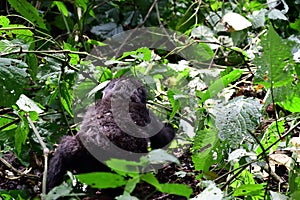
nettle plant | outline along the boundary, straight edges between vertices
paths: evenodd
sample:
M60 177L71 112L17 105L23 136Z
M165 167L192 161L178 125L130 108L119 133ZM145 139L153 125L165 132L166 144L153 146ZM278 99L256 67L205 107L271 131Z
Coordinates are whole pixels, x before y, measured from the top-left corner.
M227 87L228 83L231 83L240 77L239 71L234 71L222 77L209 86L205 92L198 92L196 97L199 97L200 103L199 107L209 113L204 127L197 130L193 144L193 159L196 170L201 170L202 173L200 177L215 181L205 183L207 195L222 196L226 194L231 194L236 197L245 196L250 196L253 198L262 199L267 195L275 196L275 192L269 191L271 181L263 182L263 176L260 169L269 174L268 178L276 176L280 182L283 180L272 173L270 163L273 158L272 153L276 151L279 147L283 149L289 149L292 133L299 125L299 121L300 101L299 84L298 80L299 72L299 66L293 59L292 54L292 50L295 43L286 39L281 39L270 25L268 30L262 37L260 42L261 50L256 56L253 62L256 68L254 72L254 86L266 89L266 94L263 100L253 99L255 98L235 97L228 101L219 102L215 100L209 102L209 99L216 99L218 93L226 86L225 90L233 86ZM292 155L286 167L291 168L289 172L290 195L295 197L299 190L298 180L299 170L296 159L297 155L296 151L292 151ZM289 113L288 116L277 114L281 112L274 107L276 113L275 120L269 124L263 125L268 117L266 111L269 105L279 105L278 109L283 108L284 111ZM215 174L221 170L226 169L226 173L221 175ZM204 102L210 103L209 107L202 107ZM217 185L216 184L227 176L227 180ZM217 87L219 80L222 87ZM289 129L284 128L289 124ZM236 81L233 85L237 85Z

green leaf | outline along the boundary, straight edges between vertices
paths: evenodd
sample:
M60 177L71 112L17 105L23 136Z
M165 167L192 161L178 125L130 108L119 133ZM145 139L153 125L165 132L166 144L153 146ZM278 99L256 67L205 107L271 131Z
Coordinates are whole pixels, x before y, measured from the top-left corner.
M62 104L64 108L68 113L69 115L73 117L72 106L72 92L68 87L67 83L63 81L62 81L60 85L61 101Z
M213 155L213 151L219 143L218 132L216 129L212 128L204 130L199 130L196 135L194 141L193 148L193 152L192 159L196 170L201 170L204 172L208 172L211 165L215 163L217 161L213 159L212 160Z
M149 173L141 175L140 179L148 183L153 186L159 190L161 189L160 183L159 182L155 176L151 173Z
M27 53L29 54L26 54L26 57L28 64L29 67L28 70L30 74L32 79L35 80L36 80L36 78L38 71L38 60L36 56L36 54L31 53Z
M196 94L197 96L201 98L201 103L205 102L207 99L212 98L214 97L228 85L232 82L235 81L240 78L243 72L242 70L237 69L230 72L230 73L222 77L209 86L205 93L203 93L199 91Z
M175 92L174 91L169 89L167 92L167 95L168 99L172 106L172 114L171 112L169 119L170 117L170 120L174 118L175 115L180 108L180 102L176 99L174 98L175 94Z
M126 57L129 56L131 56L139 59L145 61L150 61L151 59L151 50L149 48L144 47L137 49L138 50L128 52L124 52L122 56L116 60L121 60Z
M236 147L240 145L242 141L254 142L253 136L248 131L253 131L261 121L261 114L260 110L262 106L257 99L249 98L244 98L243 96L237 97L227 103L219 104L212 108L210 112L214 115L215 119L215 125L219 132L219 138L223 141L227 141L232 148Z
M12 65L12 63L18 63L26 65L26 64L21 61L15 59L1 58L0 59L0 97L1 95L0 102L0 106L5 106L9 107L14 104L19 97L24 91L24 89L28 86L27 81L26 76L27 78L26 69L24 68L20 68Z
M161 184L161 188L160 192L165 193L177 195L187 197L185 198L189 199L191 194L192 194L193 190L187 185L181 184L171 184L167 183L165 184Z
M278 102L278 104L282 106L284 109L294 113L299 112L300 112L300 98L299 93L296 92L299 92L299 90L297 91L295 91L295 94L287 97L287 99L283 102Z
M273 93L275 103L287 110L291 112L300 112L300 95L299 91L300 89L300 85L299 83L295 85L294 83L290 83L280 87L274 88ZM267 100L267 102L271 102L271 98L270 96Z
M76 1L76 5L82 8L83 8L84 12L86 11L88 6L89 0L76 0L75 3Z
M116 188L124 185L128 182L124 179L124 177L118 174L116 174L105 172L96 172L94 173L80 174L76 176L80 182L84 183L94 188Z
M18 156L20 154L22 149L22 145L25 144L26 140L28 136L29 130L29 125L26 119L22 119L24 118L22 117L20 122L16 130L15 137L15 145Z
M77 65L79 63L80 59L78 54L69 53L68 56L70 57L70 61L69 61L71 65ZM64 50L68 50L75 51L78 50L71 45L71 44L64 42Z
M143 165L139 162L131 161L119 159L111 159L107 161L106 162L107 166L108 166L112 169L116 171L120 174L125 174L130 173L135 174L139 173L139 167L140 167Z
M8 0L8 1L13 8L23 16L34 24L41 28L45 30L47 30L46 26L42 17L41 18L36 8L31 5L28 1L24 0Z
M118 78L130 71L131 68L129 67L126 67L122 68L116 72L116 75L115 73L114 78Z
M4 16L0 16L0 26L5 27L6 27L10 24L10 20L6 17Z
M293 81L292 56L291 52L292 50L291 44L288 43L288 40L281 39L279 35L277 34L271 25L266 35L261 39L261 43L263 48L263 56L255 58L254 62L257 67L256 75L254 81L255 83L264 85L266 88L270 88L272 85L275 89L277 87L283 86L292 82Z
M96 40L90 39L89 40L88 38L87 43L90 44L97 46L105 46L108 45L104 43Z
M266 149L267 148L278 140L278 136L283 134L285 129L285 120L281 120L283 121L278 121L277 124L275 120L270 126L269 126L265 132L261 141L262 146ZM272 152L276 150L279 144L278 142L277 144L273 145L273 147L265 153L269 154L267 153L271 151L273 151ZM258 146L256 150L257 155L258 154L262 153L262 150L260 146ZM276 131L279 130L279 133Z
M125 187L125 191L129 193L129 194L132 193L136 186L140 181L140 180L139 176L136 176L136 177L129 179Z
M71 197L73 196L78 198L78 196L83 195L85 194L83 193L72 193L72 187L68 185L65 182L60 185L54 188L46 195L45 199L48 200L52 200L61 199L63 197Z
M244 196L259 197L263 197L264 193L264 190L265 184L248 184L246 185L242 185L235 190L233 194L233 196Z
M68 16L68 12L67 8L63 2L59 1L56 1L52 2L51 8L52 7L57 6L57 7L62 14L67 17Z
M183 184L160 184L159 182L153 174L149 173L145 174L143 174L140 179L150 184L156 188L158 190L163 193L173 194L186 197L187 198L189 198L192 193L192 189L188 186Z

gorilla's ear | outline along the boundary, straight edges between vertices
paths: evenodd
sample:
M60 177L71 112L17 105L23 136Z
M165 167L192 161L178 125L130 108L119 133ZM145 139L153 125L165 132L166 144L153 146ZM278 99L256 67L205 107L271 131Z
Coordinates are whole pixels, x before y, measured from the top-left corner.
M175 131L171 124L167 123L166 123L161 131L155 135L151 137L150 138L151 145L151 149L157 149L165 147L167 145L174 139L175 135Z

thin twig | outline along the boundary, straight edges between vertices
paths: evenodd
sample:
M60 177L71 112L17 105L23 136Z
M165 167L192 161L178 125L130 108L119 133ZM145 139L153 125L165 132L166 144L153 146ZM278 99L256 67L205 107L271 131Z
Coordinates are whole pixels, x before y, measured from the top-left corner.
M39 142L43 149L44 161L44 169L42 183L42 197L41 197L43 200L46 194L46 181L47 177L48 163L48 158L49 150L46 146L40 135L37 130L30 118L29 114L27 112L25 115L30 125L36 136L39 141Z
M31 178L39 179L39 176L33 174L29 174L27 173L31 170L27 170L23 172L19 170L14 167L8 162L4 159L5 158L0 157L0 161L9 169L15 172L19 175L23 177L23 176Z

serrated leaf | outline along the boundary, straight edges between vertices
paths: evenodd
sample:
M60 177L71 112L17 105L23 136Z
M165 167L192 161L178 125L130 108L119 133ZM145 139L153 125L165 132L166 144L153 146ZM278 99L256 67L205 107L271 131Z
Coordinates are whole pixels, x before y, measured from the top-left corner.
M80 182L84 183L94 188L116 188L125 185L127 182L124 178L123 176L116 174L105 172L96 172L94 173L80 174L75 176L80 180Z
M261 116L260 110L262 106L258 100L251 98L245 99L243 96L235 98L227 103L220 104L215 106L210 112L215 116L215 125L219 132L219 138L224 141L224 140L228 141L231 146L234 147L238 146L242 141L253 141L253 138L249 132L249 131L253 131L260 122Z
M270 26L266 36L263 37L261 41L263 49L263 55L260 57L256 57L254 61L257 67L256 75L254 81L256 83L264 85L267 88L274 87L274 88L278 87L283 86L293 81L293 75L292 77L293 70L290 64L292 61L291 46L289 45L287 40L281 39L272 26Z

